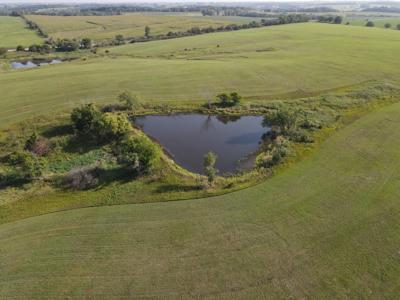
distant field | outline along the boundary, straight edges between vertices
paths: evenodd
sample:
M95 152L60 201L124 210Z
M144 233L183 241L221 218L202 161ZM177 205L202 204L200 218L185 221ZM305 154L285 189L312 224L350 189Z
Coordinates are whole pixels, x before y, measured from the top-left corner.
M385 18L379 17L375 17L355 18L346 18L344 19L344 23L349 22L351 26L352 25L357 26L365 26L368 21L372 21L375 25L375 27L382 28L383 28L386 23L392 24L391 29L396 29L397 31L397 25L400 24L400 16L395 18L391 17Z
M11 48L15 48L19 45L26 46L36 43L42 43L42 39L38 36L36 32L27 28L25 22L21 18L17 17L0 16L0 47Z
M140 95L145 101L161 103L168 101L191 103L202 103L219 92L228 91L238 91L247 101L295 98L356 84L369 80L400 80L399 70L400 34L394 30L338 25L307 23L202 35L185 38L128 45L109 49L111 54L102 58L92 58L35 69L0 71L0 126L21 120L36 114L44 114L66 108L70 108L85 101L95 101L99 103L109 103L115 101L116 95L126 88Z
M400 292L399 278L400 268L400 202L400 104L395 104L372 113L341 130L322 144L318 152L260 185L224 196L186 201L80 209L31 218L0 226L0 299L64 299L68 298L103 299L199 299L397 299Z
M37 23L45 33L54 38L80 38L87 37L98 40L114 38L116 34L121 34L127 37L136 37L144 35L144 29L147 24L151 29L151 34L165 34L171 31L185 31L196 26L201 28L212 26L216 27L229 24L236 23L241 24L251 22L255 18L227 17L204 17L199 15L181 14L164 14L160 13L156 14L136 13L113 16L57 16L29 15L27 18Z

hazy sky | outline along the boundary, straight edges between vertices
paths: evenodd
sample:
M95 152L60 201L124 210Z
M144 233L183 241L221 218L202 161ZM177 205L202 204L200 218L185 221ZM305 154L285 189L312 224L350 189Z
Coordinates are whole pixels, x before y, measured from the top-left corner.
M206 1L180 0L0 0L0 4L13 3L53 3L51 4L58 3L159 3L163 2L174 3L185 3L183 2L191 3L195 3L228 2L266 2L264 3L273 2L314 2L318 3L325 2L334 2L349 1L347 0L320 0L316 1L304 0L253 0L246 1L242 0L210 0ZM382 0L375 0L374 2L386 2L388 1ZM358 0L358 2L368 2L368 0ZM392 2L400 2L400 0L395 0Z

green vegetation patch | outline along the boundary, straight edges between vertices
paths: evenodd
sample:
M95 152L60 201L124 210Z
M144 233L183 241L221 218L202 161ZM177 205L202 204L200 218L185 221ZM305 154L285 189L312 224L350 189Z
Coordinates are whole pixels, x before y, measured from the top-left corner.
M0 47L9 48L15 48L19 45L26 47L30 46L29 45L37 43L38 44L42 43L42 39L39 37L35 31L29 29L22 18L18 17L0 16Z
M170 298L214 297L221 298L257 298L266 296L275 298L396 298L399 293L398 276L400 269L399 254L400 234L399 219L400 137L400 104L395 104L369 114L336 133L322 144L319 150L303 161L262 184L242 191L218 197L179 202L92 208L57 213L6 224L0 227L0 255L2 266L0 277L0 297L5 298L23 298L40 299L45 295L52 298L64 297L111 298L149 297Z

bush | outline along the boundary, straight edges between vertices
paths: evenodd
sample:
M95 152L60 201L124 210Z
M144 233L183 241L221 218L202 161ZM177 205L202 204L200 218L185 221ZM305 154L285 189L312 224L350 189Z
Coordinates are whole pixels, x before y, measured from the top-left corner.
M89 135L95 132L100 121L102 117L102 113L98 110L96 108L93 104L88 104L74 109L71 114L71 120L73 124L75 130L78 135Z
M396 26L397 30L400 30L400 24L396 24L398 25Z
M385 25L384 23L384 27L387 29L391 28L392 25L390 23L386 23Z
M35 179L41 176L46 166L46 162L45 160L30 153L25 151L23 152L17 152L13 153L10 157L10 163L19 169L20 174L27 179Z
M119 140L126 136L132 129L132 127L129 121L126 116L122 115L117 115L110 113L105 113L102 117L100 123L94 127L97 129L97 134L102 141L108 141Z
M288 135L292 141L302 143L310 143L314 142L313 138L304 130L298 129L300 130L290 130L292 131L288 132Z
M50 151L50 146L48 140L42 137L36 136L38 135L34 132L28 139L25 144L25 148L24 149L33 153L39 156L43 156L47 155Z
M92 104L73 109L71 117L76 133L82 136L86 136L97 142L110 142L115 140L119 140L126 136L127 133L132 130L132 126L126 116L121 114L117 115L110 113L103 114Z
M374 27L375 25L372 21L368 21L366 24L366 27Z
M216 154L212 152L207 152L209 153L205 154L203 164L204 168L204 171L207 177L208 183L211 184L214 182L217 172L218 172L215 166L217 158L217 156Z
M233 92L228 95L229 94L223 93L219 94L216 96L217 100L222 107L229 107L239 105L242 97L236 92Z
M126 108L131 109L135 107L139 106L140 102L139 97L135 95L128 91L125 91L118 95L118 101L124 105L125 105Z
M1 48L0 46L0 55L5 55L7 53L7 49L5 48Z
M18 45L16 49L16 51L21 52L25 51L25 49L22 45Z
M126 165L130 168L138 172L147 172L153 168L156 164L160 158L161 153L159 147L152 142L145 136L139 136L135 137L129 137L124 139L116 148L116 153L117 153L119 162Z
M84 190L92 188L98 185L99 180L98 179L98 168L96 167L82 167L84 168L80 168L72 170L65 176L64 181L64 185L69 188L77 190Z
M270 112L265 116L263 122L263 126L270 127L278 127L282 133L287 134L285 133L291 129L296 128L297 124L298 116L296 112L288 110L285 110L281 109L281 110Z

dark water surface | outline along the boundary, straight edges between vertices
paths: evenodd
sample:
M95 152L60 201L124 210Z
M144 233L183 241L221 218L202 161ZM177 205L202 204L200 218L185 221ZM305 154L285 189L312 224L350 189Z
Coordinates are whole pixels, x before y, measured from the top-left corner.
M136 125L142 128L145 133L159 141L179 165L191 171L198 173L203 173L203 157L207 152L212 151L218 155L216 166L220 172L220 174L233 173L240 169L251 167L255 156L245 159L250 155L256 151L262 136L268 129L262 126L263 117L259 116L245 116L237 117L215 116L210 116L198 114L177 114L165 116L154 115L139 117L135 120ZM243 160L239 164L239 160Z

